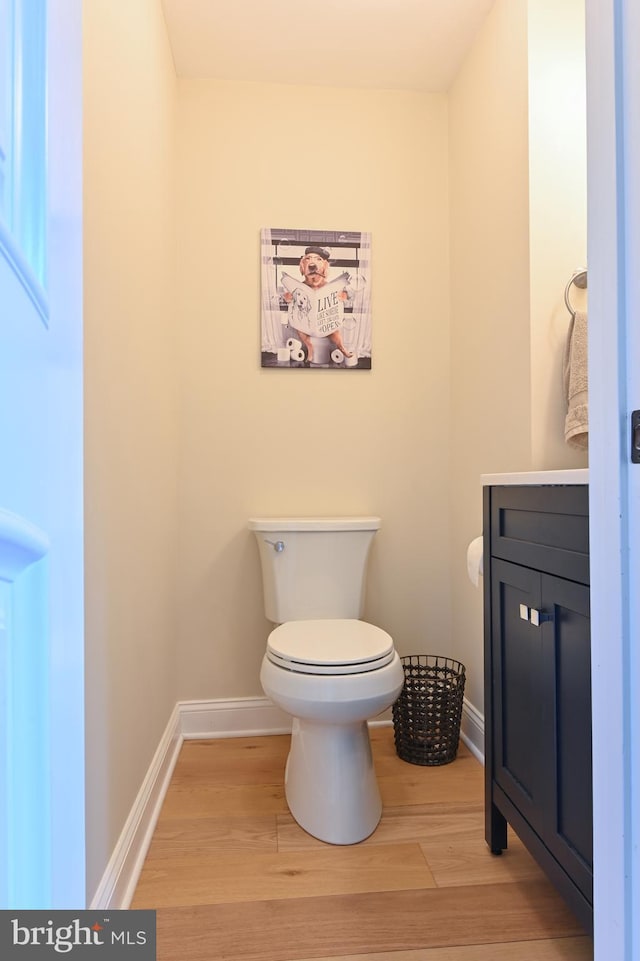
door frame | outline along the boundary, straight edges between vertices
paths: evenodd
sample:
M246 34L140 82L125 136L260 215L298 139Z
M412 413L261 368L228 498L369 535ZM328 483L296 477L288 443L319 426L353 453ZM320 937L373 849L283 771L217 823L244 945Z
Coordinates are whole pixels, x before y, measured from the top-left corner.
M594 939L596 961L630 961L640 955L638 828L632 816L635 788L640 773L639 668L634 643L640 621L640 609L631 587L638 582L638 536L640 532L640 467L630 465L630 410L640 406L640 376L638 372L639 243L640 137L637 115L640 105L640 0L586 0L589 305L589 436L594 808Z

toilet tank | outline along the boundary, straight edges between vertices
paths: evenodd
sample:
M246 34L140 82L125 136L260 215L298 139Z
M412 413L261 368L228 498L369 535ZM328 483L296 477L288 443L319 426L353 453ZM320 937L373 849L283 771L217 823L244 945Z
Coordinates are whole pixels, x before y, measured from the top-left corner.
M294 620L330 618L361 618L364 602L367 561L373 537L380 526L380 517L361 517L251 518L247 524L257 539L262 569L265 615L275 625Z

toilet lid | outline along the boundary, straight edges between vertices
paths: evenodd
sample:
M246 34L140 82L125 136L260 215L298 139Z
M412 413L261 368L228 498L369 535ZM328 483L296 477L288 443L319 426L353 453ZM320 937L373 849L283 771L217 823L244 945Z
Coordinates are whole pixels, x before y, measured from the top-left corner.
M376 670L391 662L394 656L393 639L383 630L361 620L342 619L322 619L318 620L293 621L282 624L270 634L267 646L267 658L275 664L293 672L311 674L344 674L361 673Z

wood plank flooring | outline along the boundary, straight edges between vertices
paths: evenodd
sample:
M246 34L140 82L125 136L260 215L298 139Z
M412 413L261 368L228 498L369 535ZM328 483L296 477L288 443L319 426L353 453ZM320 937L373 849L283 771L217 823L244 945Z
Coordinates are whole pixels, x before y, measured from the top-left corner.
M396 755L390 726L372 729L372 748L384 806L382 821L372 836L356 846L327 846L306 834L289 815L282 788L289 736L186 741L182 748L131 906L157 909L158 961L432 961L593 961L592 942L516 837L510 833L509 848L501 857L491 856L483 837L483 768L462 744L453 764L424 768L401 761Z

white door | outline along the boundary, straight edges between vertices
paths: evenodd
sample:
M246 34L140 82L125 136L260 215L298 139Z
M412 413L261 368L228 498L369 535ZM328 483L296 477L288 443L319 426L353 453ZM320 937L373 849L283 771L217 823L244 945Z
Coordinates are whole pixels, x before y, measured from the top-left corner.
M82 496L81 191L81 115L80 4L74 0L54 0L31 9L23 19L22 0L0 0L0 41L11 54L0 59L0 184L0 629L0 908L84 907L84 818ZM47 124L52 148L43 150Z
M631 411L640 408L640 0L587 0L587 53L589 260L590 515L594 788L594 884L596 961L636 961L640 956L640 852L640 803L638 796L640 770L640 604L638 598L640 566L640 465L631 464Z

